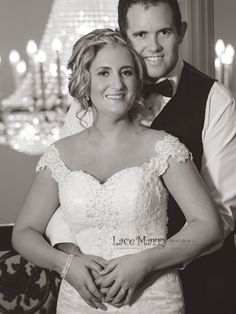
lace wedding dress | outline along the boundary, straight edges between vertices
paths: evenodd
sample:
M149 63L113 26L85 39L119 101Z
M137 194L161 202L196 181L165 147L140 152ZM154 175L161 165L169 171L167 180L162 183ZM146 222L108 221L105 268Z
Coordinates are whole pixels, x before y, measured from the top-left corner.
M168 168L168 161L171 156L178 162L183 162L191 157L189 152L184 145L180 143L178 139L170 135L166 135L162 140L157 142L155 148L155 156L141 166L136 166L124 169L114 174L103 185L91 175L81 170L77 171L70 170L63 162L55 145L50 146L39 161L36 172L48 167L51 171L52 177L58 182L61 213L69 225L78 245L83 253L97 255L109 259L128 254L133 254L162 243L166 239L167 231L167 204L168 194L162 182L160 177ZM152 272L137 289L131 305L119 309L107 304L108 309L107 313L134 314L166 313L171 314L184 313L184 304L181 284L177 270ZM80 314L104 313L104 311L94 309L88 306L76 291L66 280L62 280L58 299L57 314Z

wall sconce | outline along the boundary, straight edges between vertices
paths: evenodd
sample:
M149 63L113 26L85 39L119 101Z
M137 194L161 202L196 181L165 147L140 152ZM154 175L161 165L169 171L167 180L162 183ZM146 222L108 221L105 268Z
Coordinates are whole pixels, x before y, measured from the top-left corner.
M235 53L234 47L230 44L225 45L224 40L220 39L216 41L215 48L216 57L215 60L215 77L223 84L230 89L232 82L233 68L233 64Z

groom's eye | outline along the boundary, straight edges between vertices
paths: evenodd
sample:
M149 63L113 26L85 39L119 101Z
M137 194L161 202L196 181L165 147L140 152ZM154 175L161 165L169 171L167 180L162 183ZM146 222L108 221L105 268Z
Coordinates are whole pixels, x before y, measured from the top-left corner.
M146 34L146 32L142 32L144 31L136 33L135 32L134 37L139 38L144 38Z
M158 32L158 37L161 38L166 38L170 36L172 32L170 29L164 29Z

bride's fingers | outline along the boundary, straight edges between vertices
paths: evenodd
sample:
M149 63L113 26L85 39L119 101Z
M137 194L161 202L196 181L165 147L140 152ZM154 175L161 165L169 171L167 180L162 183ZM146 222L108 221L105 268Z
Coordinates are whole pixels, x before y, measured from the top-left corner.
M111 302L108 303L114 307L119 308L121 308L124 304L124 302L122 301L119 303L114 304Z
M132 298L134 291L134 289L130 289L127 294L124 300L123 298L120 302L117 303L116 304L114 299L111 303L110 301L110 304L117 308L120 308L125 305L130 305L131 303Z
M97 306L91 301L87 299L85 295L81 292L80 291L80 295L83 300L90 306L93 308L96 308L97 310Z
M98 282L99 282L98 285L100 285L100 288L105 288L109 287L114 283L115 279L113 275L110 274L105 277L102 277L97 280L96 281L96 285L97 283Z
M79 290L79 293L83 300L90 306L97 309L97 305L93 302L97 302L97 300L95 298L93 299L92 295L86 291L86 289L81 290L83 289Z
M95 297L89 290L86 286L85 286L82 292L81 296L85 301L86 303L95 308L100 308L102 310L106 311L107 309L107 307L103 304L102 304L100 300Z
M104 304L99 302L95 302L95 305L100 309L104 311L108 310L107 309L107 308Z
M121 288L120 289L120 284L116 282L111 286L111 287L106 294L106 302L110 302L112 299L112 302L115 298L116 302L114 303L118 303L124 296L121 292L121 298L116 299L119 295Z
M108 276L110 275L108 275L104 277L102 276L101 276L95 280L95 284L99 286L101 287L99 288L105 288L109 287L109 284L106 282L108 281L112 283L114 282L111 280L110 281Z
M109 290L109 288L100 288L100 292L105 295L106 295Z
M113 304L118 304L122 301L124 301L128 293L128 289L124 287L121 287L115 297L113 298L112 303Z
M91 277L88 277L86 282L87 286L88 289L90 293L96 297L101 300L104 296L99 290L93 281Z
M108 262L110 263L105 267L106 268L102 270L104 271L99 272L101 273L99 274L103 276L108 274L114 270L117 265L113 260L112 262Z
M101 277L98 272L91 269L90 268L90 272L94 281L94 282Z
M102 301L93 296L90 296L90 302L92 302L96 307L97 308L98 308L105 311L107 310L107 308L102 302ZM86 296L88 297L88 293Z
M97 263L104 268L107 266L108 262L107 260L99 256L91 255L89 255L92 260Z
M104 278L100 276L97 278L96 277L95 283L96 285L101 286L101 285L104 280ZM103 288L102 286L101 288Z
M89 269L95 271L99 274L100 274L103 268L102 267L102 266L93 261L90 261L89 265L88 266Z
M133 288L129 289L126 297L124 301L124 305L127 305L131 303L131 299L132 299L135 289L131 289Z

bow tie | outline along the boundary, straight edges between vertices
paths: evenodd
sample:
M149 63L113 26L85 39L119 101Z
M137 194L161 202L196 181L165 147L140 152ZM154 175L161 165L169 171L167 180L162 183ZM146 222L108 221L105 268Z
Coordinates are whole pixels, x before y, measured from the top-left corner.
M163 81L162 81L159 83L154 84L150 84L144 85L144 89L143 90L145 98L147 98L150 94L154 92L158 92L161 95L167 97L172 97L173 93L173 87L169 80L167 79Z

